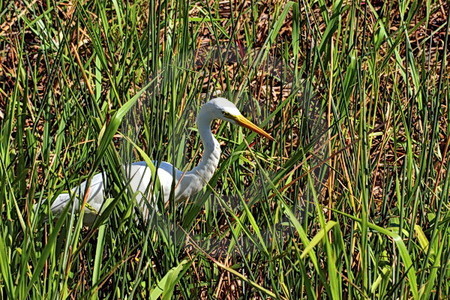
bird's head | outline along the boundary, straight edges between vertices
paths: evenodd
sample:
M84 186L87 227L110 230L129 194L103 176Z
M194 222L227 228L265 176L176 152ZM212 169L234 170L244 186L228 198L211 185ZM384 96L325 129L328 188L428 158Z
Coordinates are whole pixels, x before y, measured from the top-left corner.
M211 115L209 115L213 118L221 119L244 127L249 129L271 140L274 140L272 136L268 133L246 118L244 117L233 103L224 98L214 98L205 104L204 106Z

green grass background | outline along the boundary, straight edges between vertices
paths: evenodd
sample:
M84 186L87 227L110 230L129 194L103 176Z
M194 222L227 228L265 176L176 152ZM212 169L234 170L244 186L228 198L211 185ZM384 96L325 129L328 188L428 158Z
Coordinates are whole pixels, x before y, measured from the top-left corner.
M206 1L202 2L166 1L38 1L0 1L0 289L3 299L197 299L305 299L445 299L450 297L449 125L448 4L441 1ZM132 197L124 192L120 165L142 159L166 160L187 171L200 159L201 146L194 123L199 106L216 94L234 101L245 115L271 133L277 141L272 143L237 127L219 122L212 128L223 148L220 167L206 189L188 201L165 206L159 198L159 209L146 226L137 219ZM57 195L102 171L108 174L109 207L93 227L83 228L80 217L69 209L58 219L50 213L50 203Z

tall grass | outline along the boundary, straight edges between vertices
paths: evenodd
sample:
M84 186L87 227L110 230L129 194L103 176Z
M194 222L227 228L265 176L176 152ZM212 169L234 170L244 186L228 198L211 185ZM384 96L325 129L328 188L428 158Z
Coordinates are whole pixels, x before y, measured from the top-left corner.
M292 1L241 2L196 2L170 1L0 2L0 66L0 213L0 287L3 299L66 299L247 298L444 299L450 297L450 230L448 153L449 131L448 5L439 1L359 2ZM164 204L160 196L151 220L145 226L124 187L120 165L139 160L169 161L182 170L189 170L200 158L202 146L196 133L195 117L200 105L217 94L234 101L244 114L269 131L277 139L273 144L235 126L218 122L213 129L223 148L220 166L205 190L186 202ZM108 206L92 228L82 227L82 217L70 207L59 217L52 216L50 205L57 195L102 171L108 175Z

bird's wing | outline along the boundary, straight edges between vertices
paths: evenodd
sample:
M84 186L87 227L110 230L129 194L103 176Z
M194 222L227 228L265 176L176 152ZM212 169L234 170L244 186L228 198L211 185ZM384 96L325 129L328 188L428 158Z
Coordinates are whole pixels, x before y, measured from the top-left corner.
M99 173L92 177L88 188L86 192L87 181L85 181L78 186L72 189L70 193L63 193L59 195L52 204L51 209L56 214L61 213L67 205L72 203L72 197L76 209L78 210L87 192L87 204L85 208L85 214L84 223L88 225L92 223L96 216L100 211L105 201L105 195L104 191L106 184L106 177L104 173ZM143 212L147 211L155 206L152 202L153 189L150 187L151 183L151 171L145 162L137 162L132 164L124 166L127 181L128 189L133 195L143 210ZM174 178L173 174L175 174L175 186L183 174L182 172L172 166L170 163L164 162L160 164L154 163L158 167L157 172L160 185L162 189L165 203L169 200Z
M72 199L76 209L80 209L79 208L83 201L86 193L87 200L85 210L85 215L93 215L94 218L89 218L84 220L86 224L90 223L90 219L94 220L95 216L99 213L104 201L104 187L106 184L106 177L103 173L99 173L92 177L89 188L86 192L87 181L85 181L78 186L74 188L72 188L70 193L65 193L61 194L56 198L52 204L51 209L55 214L61 213L68 204L70 204Z
M169 200L173 182L175 173L175 187L178 181L182 176L183 173L179 169L174 168L172 164L165 162L158 163L154 161L154 165L158 168L157 173L161 188L162 188L165 202ZM130 172L127 173L129 178L136 182L134 184L130 183L130 187L134 192L139 191L144 192L147 188L150 183L151 173L145 162L135 162L129 166Z
M124 166L126 176L129 181L127 182L128 184L129 191L135 196L138 203L140 202L142 198L146 199L150 196L152 192L149 186L151 182L151 171L144 162L132 163L134 164Z

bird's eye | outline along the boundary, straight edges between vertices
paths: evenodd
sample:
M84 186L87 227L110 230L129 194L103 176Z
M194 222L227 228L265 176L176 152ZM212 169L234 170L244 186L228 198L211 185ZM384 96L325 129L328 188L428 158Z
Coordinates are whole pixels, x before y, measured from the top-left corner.
M230 113L223 111L222 113L224 117L229 118L233 117L232 116Z

